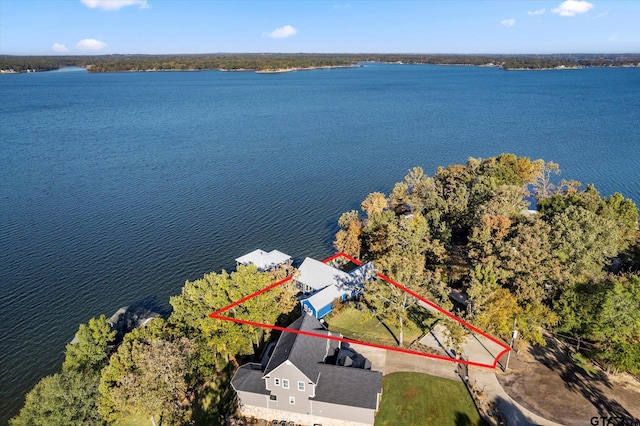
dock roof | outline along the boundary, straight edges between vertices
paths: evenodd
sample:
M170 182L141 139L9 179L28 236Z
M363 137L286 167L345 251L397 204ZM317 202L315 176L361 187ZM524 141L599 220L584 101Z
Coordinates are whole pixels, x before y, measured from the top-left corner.
M236 259L236 262L246 265L251 264L255 265L259 271L263 271L271 269L290 260L292 257L277 250L273 250L269 252L259 249L257 249Z

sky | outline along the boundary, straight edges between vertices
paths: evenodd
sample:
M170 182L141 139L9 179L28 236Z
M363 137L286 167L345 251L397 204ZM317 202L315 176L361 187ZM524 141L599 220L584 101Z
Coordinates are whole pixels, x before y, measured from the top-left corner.
M459 54L492 53L516 54L525 53L640 53L640 0L586 0L525 1L521 0L429 0L415 1L317 0L313 1L171 0L0 0L0 54L21 55L161 54L278 52L283 53L454 53Z

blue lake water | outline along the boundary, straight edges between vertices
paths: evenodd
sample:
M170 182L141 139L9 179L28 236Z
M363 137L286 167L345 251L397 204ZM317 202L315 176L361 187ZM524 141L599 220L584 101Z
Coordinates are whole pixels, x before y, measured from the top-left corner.
M322 258L332 253L331 243L340 213L355 208L370 191L388 192L416 164L432 175L437 166L465 162L468 157L490 157L505 152L559 162L563 178L594 184L605 196L617 191L640 202L640 70L623 68L552 71L504 71L493 68L367 64L362 68L309 71L268 75L245 72L186 72L91 74L84 72L58 72L0 76L0 423L5 423L21 406L24 393L43 376L58 370L65 344L72 339L79 323L104 313L109 316L120 307L145 299L167 308L169 296L179 293L185 280L235 265L233 259L257 248L277 249L300 259L308 255Z

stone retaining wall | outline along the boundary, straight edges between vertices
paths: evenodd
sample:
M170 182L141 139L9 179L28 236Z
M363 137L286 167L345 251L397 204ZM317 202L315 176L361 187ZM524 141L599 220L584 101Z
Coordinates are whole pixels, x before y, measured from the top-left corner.
M249 406L242 406L238 408L237 413L245 417L251 417L268 420L281 420L292 421L298 425L313 426L313 425L332 426L362 426L367 424L340 420L317 416L313 416L305 414L294 413L278 410L257 407Z

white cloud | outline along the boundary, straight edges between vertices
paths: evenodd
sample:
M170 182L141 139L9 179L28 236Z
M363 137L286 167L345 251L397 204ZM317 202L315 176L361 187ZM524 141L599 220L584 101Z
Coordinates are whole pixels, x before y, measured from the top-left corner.
M528 15L532 16L536 16L543 15L547 9L543 8L542 9L530 11L527 12Z
M147 0L81 0L81 2L90 8L99 8L105 10L118 10L124 7L131 6L137 6L141 9L146 9L151 7L147 2Z
M584 0L567 0L562 3L556 8L551 10L552 13L562 16L569 16L569 17L588 12L588 11L594 7L594 5Z
M273 31L269 33L263 33L263 36L274 38L274 39L279 38L284 38L292 36L296 34L297 33L297 29L290 25L285 25L285 26L278 28L277 28Z
M505 19L501 21L501 24L508 27L514 26L516 22L516 20L512 18L508 19Z
M65 45L57 43L54 43L52 47L53 51L58 52L64 52L68 51L68 49Z
M79 49L84 50L99 50L105 47L106 47L106 43L103 42L95 39L84 39L77 43L76 47Z

